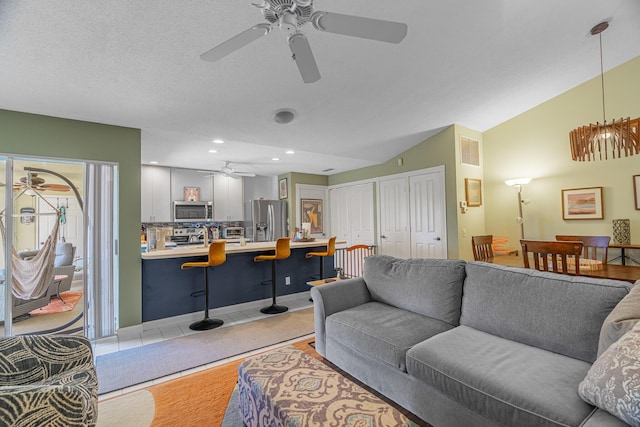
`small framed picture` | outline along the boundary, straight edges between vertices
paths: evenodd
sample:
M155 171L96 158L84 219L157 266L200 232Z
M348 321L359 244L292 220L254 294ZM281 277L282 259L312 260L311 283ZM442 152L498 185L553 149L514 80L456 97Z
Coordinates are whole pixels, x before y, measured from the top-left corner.
M288 191L287 178L283 178L279 180L279 198L280 200L289 198L288 197Z
M188 201L192 202L195 201L200 201L200 187L184 187L184 201Z
M465 178L465 190L467 206L470 207L477 207L482 205L482 200L481 179Z
M603 187L592 187L588 188L567 189L562 190L562 200L563 220L575 220L600 219L604 219L603 204Z
M301 199L302 223L310 223L310 232L313 234L318 234L323 233L323 200L319 199Z
M633 178L634 198L635 204L635 208L636 210L640 210L640 175L634 175Z

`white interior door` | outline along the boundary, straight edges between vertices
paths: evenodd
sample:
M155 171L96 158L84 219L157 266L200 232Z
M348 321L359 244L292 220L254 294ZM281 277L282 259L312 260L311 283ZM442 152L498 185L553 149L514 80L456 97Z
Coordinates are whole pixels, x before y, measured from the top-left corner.
M374 210L373 187L373 183L367 183L348 187L349 193L349 205L350 241L354 244L359 244L374 245Z
M443 180L443 172L434 172L409 177L410 197L411 241L411 258L432 258L445 259L447 254L446 241L445 214Z
M411 253L409 226L407 177L383 180L379 182L380 229L379 242L379 253L400 258L409 258Z

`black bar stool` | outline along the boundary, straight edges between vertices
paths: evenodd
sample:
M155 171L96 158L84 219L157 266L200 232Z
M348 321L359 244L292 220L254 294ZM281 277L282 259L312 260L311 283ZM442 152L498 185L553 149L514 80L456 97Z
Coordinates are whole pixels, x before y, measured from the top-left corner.
M193 323L189 327L190 329L200 331L213 329L223 325L223 321L219 319L211 319L209 316L209 296L208 275L209 267L217 266L222 264L226 261L225 240L218 240L211 243L209 247L208 260L205 262L186 262L181 265L181 269L200 268L205 268L205 288L204 290L205 298L204 319Z
M324 279L324 272L323 274L324 268L323 263L324 257L330 256L334 256L335 252L335 246L336 236L332 236L328 241L326 251L322 252L316 251L309 252L305 254L305 258L310 258L315 256L320 257L320 274L318 280Z
M259 262L269 260L272 262L272 277L271 281L272 301L272 305L261 309L260 312L267 314L276 314L286 312L289 307L278 305L276 303L276 260L289 258L290 254L290 240L289 236L284 238L279 238L276 243L275 253L272 255L258 255L254 257L254 262Z

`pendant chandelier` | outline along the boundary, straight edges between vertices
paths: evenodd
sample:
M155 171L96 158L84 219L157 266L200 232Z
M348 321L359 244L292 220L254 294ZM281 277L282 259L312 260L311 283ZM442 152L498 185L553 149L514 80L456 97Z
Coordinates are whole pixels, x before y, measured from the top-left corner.
M576 161L586 161L597 160L608 159L610 153L613 158L627 157L640 153L640 118L630 119L630 118L615 120L608 124L605 113L605 102L604 75L602 53L602 38L601 33L609 26L608 22L602 22L592 28L590 32L593 35L598 35L600 39L600 54L602 101L603 123L590 124L572 130L569 135L572 159Z

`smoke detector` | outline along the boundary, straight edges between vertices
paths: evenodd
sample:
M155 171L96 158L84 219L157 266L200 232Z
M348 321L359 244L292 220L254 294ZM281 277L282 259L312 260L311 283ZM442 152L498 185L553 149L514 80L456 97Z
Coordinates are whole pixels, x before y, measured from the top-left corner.
M277 111L274 116L274 120L276 123L283 124L287 124L291 122L295 117L295 112L289 109L283 109Z

